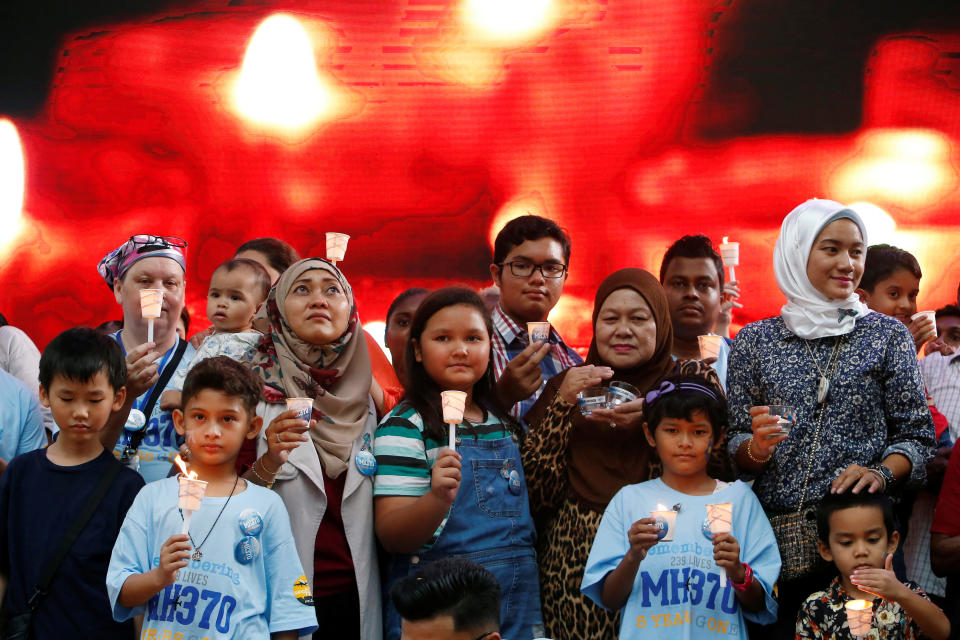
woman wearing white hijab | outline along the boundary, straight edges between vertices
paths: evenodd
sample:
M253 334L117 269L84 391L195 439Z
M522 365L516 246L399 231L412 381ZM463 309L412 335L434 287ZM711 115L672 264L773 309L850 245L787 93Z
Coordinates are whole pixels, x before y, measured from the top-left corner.
M800 205L785 217L773 256L778 286L787 299L779 316L746 325L737 336L730 355L728 374L728 401L731 417L729 451L741 472L755 479L754 488L776 532L784 564L779 585L780 617L776 636L793 638L798 607L808 595L827 586L830 577L816 550L816 525L812 515L826 492L886 491L923 482L926 462L933 454L934 434L911 334L898 320L869 310L854 293L863 272L867 243L866 227L854 211L835 201L812 199ZM781 433L777 418L767 411L772 403L793 406L796 421L788 436Z

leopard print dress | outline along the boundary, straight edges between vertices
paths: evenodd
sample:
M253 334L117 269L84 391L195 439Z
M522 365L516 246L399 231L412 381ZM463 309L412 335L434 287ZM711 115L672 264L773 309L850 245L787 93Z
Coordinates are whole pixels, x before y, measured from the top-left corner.
M567 450L572 424L571 418L576 407L563 401L558 394L548 409L542 422L528 432L522 451L523 461L530 499L539 534L537 545L543 619L546 635L555 640L617 640L619 628L619 613L607 611L582 594L580 587L587 559L603 514L582 505L569 488L567 470Z

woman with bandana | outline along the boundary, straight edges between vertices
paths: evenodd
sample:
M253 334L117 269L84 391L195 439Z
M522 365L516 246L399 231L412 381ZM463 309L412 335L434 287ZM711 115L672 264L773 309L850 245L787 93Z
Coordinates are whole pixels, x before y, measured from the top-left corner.
M281 275L258 314L257 325L267 328L263 337L248 362L264 382L264 398L257 410L268 426L259 434L257 458L244 478L278 491L288 509L300 559L306 572L303 587L312 588L321 637L372 640L381 638L380 582L374 538L372 490L375 461L371 452L376 413L370 394L372 379L370 360L351 287L337 267L322 258L307 258L292 265ZM287 398L312 398L312 414L309 424L286 406Z
M195 348L177 336L176 327L185 303L185 262L186 242L179 238L142 234L134 236L102 259L97 268L123 310L123 328L110 335L122 346L127 363L126 401L121 410L112 414L101 434L101 442L124 462L139 471L148 483L166 477L179 450L179 444L170 411L161 407L160 394L171 387L172 376L178 369L186 367L195 354ZM142 315L140 293L144 289L162 290L161 315L154 320L153 340L149 342L148 321Z
M798 206L784 218L773 256L777 284L787 300L779 316L747 325L738 334L730 355L727 383L730 424L729 452L742 475L754 478L754 489L774 527L783 560L779 589L780 610L776 636L793 638L798 606L808 594L826 587L830 577L816 550L817 531L812 514L826 493L890 491L907 485L921 485L934 445L934 433L911 333L895 318L871 312L855 293L864 268L868 234L856 212L835 201L812 199ZM768 410L771 404L791 406L794 413L781 421ZM793 423L788 435L782 432L782 423Z

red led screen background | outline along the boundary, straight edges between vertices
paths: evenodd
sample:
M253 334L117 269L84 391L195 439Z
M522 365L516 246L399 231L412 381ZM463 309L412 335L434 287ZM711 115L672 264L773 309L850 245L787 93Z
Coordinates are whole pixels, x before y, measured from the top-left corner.
M188 240L188 306L197 329L205 327L205 294L210 274L244 240L269 234L287 240L303 255L323 255L326 230L352 235L343 269L354 286L364 322L381 321L392 298L407 286L458 283L486 287L492 234L509 217L528 211L550 216L569 230L574 243L566 293L551 318L577 347L588 344L592 295L601 278L619 267L641 266L657 273L664 248L684 233L700 233L741 242L739 275L745 308L735 313L736 326L774 314L783 302L772 277L771 254L782 216L798 203L813 196L867 204L873 241L889 241L916 254L924 271L919 302L921 310L954 302L960 274L960 160L960 30L934 26L884 29L861 42L862 53L803 69L800 85L766 86L763 77L789 83L799 72L777 66L805 53L803 41L760 42L749 35L796 18L760 2L553 0L538 31L496 42L471 35L456 1L388 0L360 2L192 2L81 29L62 36L43 108L15 119L27 164L22 221L0 230L1 311L42 346L65 327L120 318L120 309L94 268L100 257L136 232L178 235ZM238 113L231 95L251 36L264 18L281 11L298 19L310 37L317 73L334 106L319 122L290 134L255 124ZM833 106L819 91L846 98Z

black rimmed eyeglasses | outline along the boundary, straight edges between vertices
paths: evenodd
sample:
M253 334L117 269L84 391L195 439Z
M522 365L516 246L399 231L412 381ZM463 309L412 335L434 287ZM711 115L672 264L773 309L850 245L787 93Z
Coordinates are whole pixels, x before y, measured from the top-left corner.
M562 277L567 272L567 265L556 263L534 263L527 261L521 260L501 263L496 264L502 269L504 265L509 265L512 275L516 277L526 278L531 276L535 270L539 270L543 277L554 279Z

